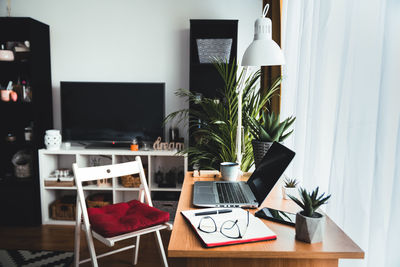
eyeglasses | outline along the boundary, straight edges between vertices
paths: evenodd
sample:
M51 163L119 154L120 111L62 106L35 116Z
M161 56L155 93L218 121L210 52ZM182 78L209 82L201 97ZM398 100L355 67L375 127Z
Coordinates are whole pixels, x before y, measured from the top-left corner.
M240 223L239 224L239 219L233 220L227 220L223 222L222 223L219 229L219 232L224 236L228 238L234 239L238 239L242 238L245 234L247 230L249 223L249 211L247 211L247 223L244 225ZM211 216L204 216L206 217L202 217L197 228L200 231L206 233L214 233L218 231L217 223L215 221Z

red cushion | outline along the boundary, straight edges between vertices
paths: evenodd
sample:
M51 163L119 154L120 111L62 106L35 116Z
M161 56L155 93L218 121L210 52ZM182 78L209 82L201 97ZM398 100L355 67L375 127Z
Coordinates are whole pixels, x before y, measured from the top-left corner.
M88 208L88 213L91 226L94 231L106 237L111 237L138 230L148 227L167 222L169 219L169 212L162 211L136 200L133 200L129 202L109 205L98 208Z

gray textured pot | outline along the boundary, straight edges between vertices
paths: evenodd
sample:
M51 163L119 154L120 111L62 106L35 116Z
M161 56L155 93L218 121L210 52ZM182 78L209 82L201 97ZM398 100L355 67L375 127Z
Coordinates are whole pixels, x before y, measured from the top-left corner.
M325 216L318 213L314 213L320 216L315 218L313 217L308 217L301 214L303 212L298 212L296 215L296 221L295 225L296 233L296 239L302 241L309 243L313 243L322 242L325 228Z
M262 159L272 144L272 142L266 142L254 140L252 140L253 154L254 154L255 168L257 168Z

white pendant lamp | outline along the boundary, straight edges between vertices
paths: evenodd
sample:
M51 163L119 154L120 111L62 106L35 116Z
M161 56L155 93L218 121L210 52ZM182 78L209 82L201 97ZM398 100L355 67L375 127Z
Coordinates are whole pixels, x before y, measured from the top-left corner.
M277 43L272 40L272 20L266 17L269 7L269 3L264 7L263 16L259 18L255 21L254 38L253 42L247 48L243 56L241 65L244 66L244 71L240 86L238 88L238 125L237 129L236 140L237 162L241 165L242 157L242 146L241 142L242 130L242 108L243 88L249 66L265 66L284 65L284 55Z
M280 48L276 42L272 40L272 24L271 19L267 18L266 15L270 6L267 4L264 8L263 12L263 16L259 18L255 21L254 36L253 42L249 45L244 54L242 60L242 66L267 66L280 65L284 64L284 57L282 52Z

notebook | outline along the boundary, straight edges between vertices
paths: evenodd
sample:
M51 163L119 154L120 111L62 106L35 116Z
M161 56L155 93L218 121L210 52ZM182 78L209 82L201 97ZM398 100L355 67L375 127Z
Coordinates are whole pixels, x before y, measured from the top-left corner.
M209 248L213 247L230 245L261 241L274 240L277 238L275 233L258 218L249 213L245 210L240 208L234 208L228 213L198 216L194 214L202 212L221 210L218 208L206 208L208 209L180 211L181 213L194 230L200 239L204 247ZM237 219L238 227L243 234L242 238L236 238L235 232L230 229L226 230L232 232L232 236L228 237L221 233L221 226L225 223L225 229L232 226L232 225ZM216 232L213 228L210 233L199 230L200 220L204 225L204 220L215 221L216 227ZM248 219L248 226L247 223L247 217ZM212 219L206 217L211 217Z
M199 207L239 207L256 208L260 206L281 176L295 155L296 153L279 143L274 142L265 155L257 168L250 177L247 182L240 181L236 182L226 181L197 181L194 183L193 198L193 205Z

